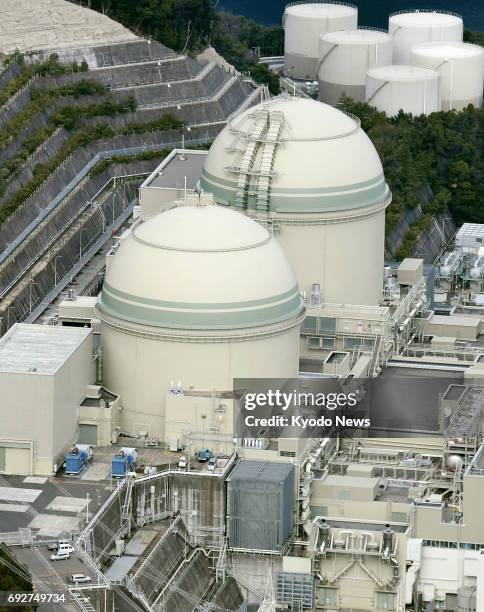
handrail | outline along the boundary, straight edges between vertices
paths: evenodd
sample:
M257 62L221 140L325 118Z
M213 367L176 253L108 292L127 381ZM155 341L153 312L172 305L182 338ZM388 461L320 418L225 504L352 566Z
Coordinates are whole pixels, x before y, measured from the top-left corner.
M149 88L162 85L169 86L167 85L175 84L190 83L202 81L217 65L215 62L209 62L196 74L189 78L173 79L148 83L131 85L122 85L108 86L111 91L123 91L142 88Z
M428 8L424 9L418 9L412 10L410 9L397 11L389 14L389 18L400 15L405 14L425 13L438 14L444 14L454 16L462 19L462 15L455 12L443 10L438 10Z

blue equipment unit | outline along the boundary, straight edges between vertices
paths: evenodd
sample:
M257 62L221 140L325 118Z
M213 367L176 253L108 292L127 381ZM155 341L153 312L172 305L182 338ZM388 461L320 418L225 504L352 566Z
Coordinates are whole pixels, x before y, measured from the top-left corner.
M65 465L65 473L68 475L77 475L83 470L91 459L92 455L92 451L89 445L78 444L73 447L71 452L67 454Z
M112 460L112 470L111 474L113 478L124 478L128 471L133 471L135 468L137 456L137 451L133 448L121 448L117 455L114 456Z

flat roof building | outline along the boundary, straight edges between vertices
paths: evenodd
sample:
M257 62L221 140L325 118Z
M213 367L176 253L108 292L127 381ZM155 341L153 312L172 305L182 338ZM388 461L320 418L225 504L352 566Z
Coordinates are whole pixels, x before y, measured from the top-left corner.
M94 384L93 335L91 329L21 324L15 324L0 340L0 464L0 473L50 475L61 466L67 451L78 439L78 407L84 398L87 385Z

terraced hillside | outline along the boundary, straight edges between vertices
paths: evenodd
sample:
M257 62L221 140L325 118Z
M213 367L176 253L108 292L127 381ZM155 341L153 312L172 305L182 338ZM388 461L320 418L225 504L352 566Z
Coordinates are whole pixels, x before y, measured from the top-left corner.
M259 101L262 90L215 64L197 61L184 55L177 55L162 45L137 38L134 42L90 48L61 50L55 54L38 53L25 56L14 54L7 59L0 71L0 334L16 321L33 321L82 266L129 216L135 204L139 185L169 150L184 143L190 146L202 146L210 143L231 115Z

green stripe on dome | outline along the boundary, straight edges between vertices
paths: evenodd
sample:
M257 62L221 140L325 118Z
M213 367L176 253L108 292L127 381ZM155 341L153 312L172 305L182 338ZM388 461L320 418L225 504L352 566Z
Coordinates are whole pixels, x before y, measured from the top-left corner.
M278 188L276 184L271 187L270 198L272 211L284 213L302 213L335 212L367 207L384 202L389 196L390 192L383 173L371 180L341 187L317 188ZM228 179L216 177L203 169L199 186L205 191L213 193L216 202L220 204L229 205L239 208L235 203L235 196L237 189L237 183ZM249 185L248 210L256 209L256 185Z
M106 314L136 323L152 326L179 329L205 329L210 330L254 327L268 325L288 320L301 314L303 309L302 300L297 285L289 291L273 297L257 300L234 303L221 303L203 304L155 300L136 296L120 291L111 287L105 281L99 301L99 306Z

